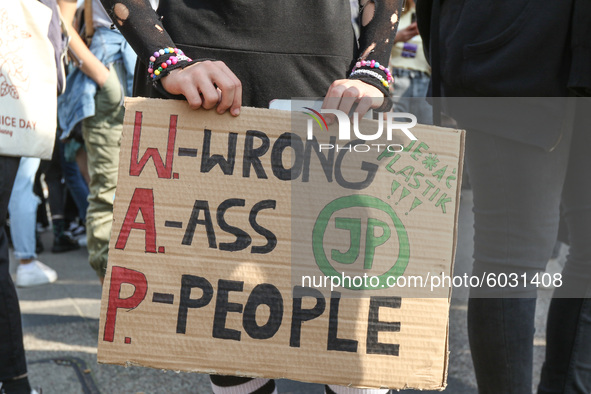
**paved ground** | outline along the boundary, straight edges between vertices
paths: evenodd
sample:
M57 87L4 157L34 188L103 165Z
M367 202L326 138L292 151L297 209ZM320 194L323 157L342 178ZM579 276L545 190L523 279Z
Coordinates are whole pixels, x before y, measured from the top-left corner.
M19 289L23 318L26 348L32 385L43 387L44 394L107 393L210 393L208 379L205 375L156 370L138 367L123 367L97 364L96 351L101 287L95 275L88 265L86 249L62 254L42 253L40 259L58 271L59 279L55 284L28 289ZM454 293L450 314L450 347L451 355L447 393L458 394L476 393L476 389L466 331L466 307L467 291L458 290ZM471 271L472 235L471 193L467 191L462 198L459 244L455 270L456 275ZM539 297L536 327L535 352L535 376L537 381L544 350L545 315L552 291L542 290ZM323 392L322 386L289 381L279 381L279 393L318 394ZM42 235L46 248L50 247L52 240L50 232ZM13 273L16 264L12 261Z

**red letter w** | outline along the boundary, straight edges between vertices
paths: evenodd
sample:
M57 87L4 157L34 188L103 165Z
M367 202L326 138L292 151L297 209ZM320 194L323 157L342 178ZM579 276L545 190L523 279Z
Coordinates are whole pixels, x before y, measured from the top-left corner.
M137 111L135 117L134 132L133 137L130 167L130 176L139 176L150 157L152 158L159 178L171 179L174 148L175 142L177 122L178 115L171 115L170 118L166 156L166 163L164 164L157 148L147 148L140 161L138 160L142 120L142 112Z

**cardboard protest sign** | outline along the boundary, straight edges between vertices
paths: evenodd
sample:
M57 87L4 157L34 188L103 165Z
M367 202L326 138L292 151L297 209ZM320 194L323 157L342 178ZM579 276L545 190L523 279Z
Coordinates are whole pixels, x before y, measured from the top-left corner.
M247 108L236 118L206 110L192 111L185 102L136 98L127 101L108 269L102 295L98 362L242 376L279 378L362 387L440 389L445 387L448 356L447 337L450 286L432 280L452 273L464 139L463 131L421 126L412 127L413 141L394 120L364 120L349 126L352 135L361 135L358 129L383 131L374 139L342 141L346 128L341 121L329 128L321 114ZM412 275L424 285L401 285Z

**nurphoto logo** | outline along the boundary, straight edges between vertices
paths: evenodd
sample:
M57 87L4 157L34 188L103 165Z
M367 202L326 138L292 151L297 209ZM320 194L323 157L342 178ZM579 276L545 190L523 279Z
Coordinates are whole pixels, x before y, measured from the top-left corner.
M352 138L351 128L353 130L353 138L364 141L375 141L381 138L385 132L387 141L391 142L393 138L394 132L401 132L413 141L417 140L410 130L417 124L417 119L415 115L409 113L395 112L387 112L377 120L378 131L360 130L358 112L354 113L352 122L347 114L343 111L331 109L321 109L320 112L308 107L304 107L308 112L303 112L310 117L307 122L307 140L314 140L314 124L317 124L320 131L328 132L328 125L326 120L322 114L331 114L335 115L339 126L338 137L338 141L346 141L345 145L340 145L336 143L325 143L319 144L319 151L335 149L337 151L344 149L357 152L367 152L375 148L379 153L382 149L391 152L399 152L405 149L403 145L396 143L349 144ZM408 122L401 122L394 119L406 119Z

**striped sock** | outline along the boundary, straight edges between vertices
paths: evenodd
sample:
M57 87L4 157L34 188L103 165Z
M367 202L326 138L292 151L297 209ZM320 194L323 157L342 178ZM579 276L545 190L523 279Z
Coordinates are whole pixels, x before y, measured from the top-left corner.
M325 385L325 394L386 394L391 391L388 389L368 389L354 388L342 386L334 385Z
M272 380L261 378L247 378L228 376L210 375L212 389L214 394L277 394L277 392L274 380Z

